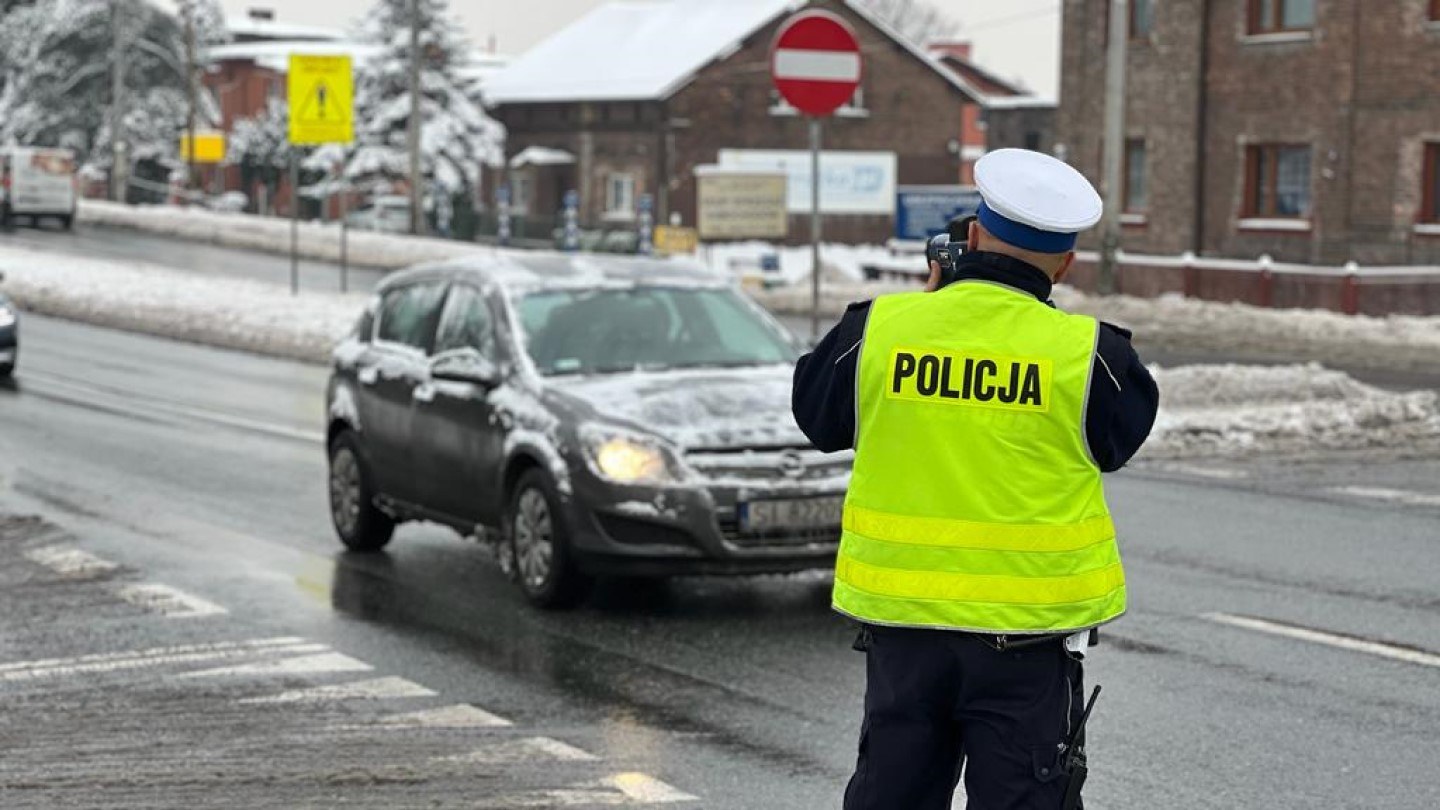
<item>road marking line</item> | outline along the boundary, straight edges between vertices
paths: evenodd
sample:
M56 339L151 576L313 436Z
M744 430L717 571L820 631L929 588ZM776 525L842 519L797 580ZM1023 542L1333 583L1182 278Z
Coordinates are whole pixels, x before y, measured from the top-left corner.
M155 583L143 583L121 587L117 593L121 598L132 604L170 618L193 618L228 614L227 610L221 606L167 585Z
M468 753L453 756L437 757L434 761L439 762L473 764L486 764L531 763L543 758L556 761L579 762L590 762L599 761L599 757L578 748L548 737L532 737L520 739L504 740Z
M264 676L356 672L372 671L373 667L366 663L339 653L329 652L313 655L209 669L186 673L179 677L187 679L214 677L254 675Z
M1352 636L1311 629L1295 625L1223 613L1207 613L1200 618L1232 626L1382 657L1409 663L1440 668L1440 655L1402 646L1372 641Z
M508 727L514 724L510 721L469 704L458 704L444 707L388 716L380 720L380 725L387 727L404 728L466 728L489 727Z
M603 781L619 790L626 798L645 804L650 804L698 801L698 797L688 794L654 778L641 773L628 772L614 775Z
M80 674L92 674L160 666L236 659L259 654L322 652L329 649L324 645L306 642L299 638L285 638L193 645L81 656L9 663L0 665L0 680L13 681L45 677L63 677Z
M1333 493L1354 497L1398 503L1411 506L1434 507L1440 507L1440 495L1388 488L1357 486L1344 486L1330 489Z
M58 545L39 548L26 551L24 555L28 560L43 566L60 575L74 579L84 579L93 578L116 570L119 566L85 551L71 547Z
M406 679L395 677L388 677L343 684L338 684L284 692L274 695L242 699L240 704L268 704L348 700L353 699L389 699L436 696L436 692Z
M1247 471L1227 468L1207 467L1198 465L1181 463L1167 463L1158 465L1156 469L1167 473L1222 480L1232 480L1245 479L1251 477Z

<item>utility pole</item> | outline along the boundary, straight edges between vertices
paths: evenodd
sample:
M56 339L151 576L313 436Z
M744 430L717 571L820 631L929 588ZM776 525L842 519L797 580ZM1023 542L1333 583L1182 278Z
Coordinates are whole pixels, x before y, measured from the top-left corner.
M1128 0L1110 0L1104 117L1103 161L1104 213L1102 221L1102 239L1098 278L1098 292L1106 295L1115 293L1116 255L1121 241L1121 216L1124 203L1122 189L1122 163L1124 159L1124 125L1125 115L1126 61L1129 27Z
M122 0L110 0L110 22L112 39L110 129L112 160L110 183L111 199L117 202L125 202L128 183L128 145L126 141L125 122L127 103L126 93L127 49L124 34L125 30L121 6Z
M187 169L185 189L188 193L195 179L196 171L195 139L196 133L197 97L195 84L196 56L194 18L194 0L185 0L183 4L184 28L186 56L187 131Z
M417 235L423 235L425 231L420 149L421 119L421 68L420 37L421 23L420 8L421 0L410 0L411 21L409 78L410 110L407 135L409 159L411 218L411 232Z

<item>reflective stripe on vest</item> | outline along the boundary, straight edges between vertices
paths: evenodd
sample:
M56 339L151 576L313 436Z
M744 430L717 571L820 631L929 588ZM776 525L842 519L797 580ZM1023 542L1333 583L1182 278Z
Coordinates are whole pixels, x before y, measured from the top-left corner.
M981 282L960 282L938 292L881 296L871 306L857 374L858 425L854 471L847 499L834 588L834 608L860 620L886 625L936 627L1003 633L1059 632L1097 626L1125 612L1124 576L1100 476L1084 438L1084 414L1098 326L1092 318L1058 312L1015 289Z

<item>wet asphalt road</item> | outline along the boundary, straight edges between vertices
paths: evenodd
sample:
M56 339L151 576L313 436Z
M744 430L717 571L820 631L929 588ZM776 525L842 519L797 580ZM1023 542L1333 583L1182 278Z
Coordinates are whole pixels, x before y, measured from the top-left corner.
M613 583L573 614L544 614L525 606L479 545L430 526L406 526L383 556L340 554L327 523L320 430L324 369L34 318L25 319L25 352L16 384L0 390L0 513L39 514L65 532L75 546L229 609L202 638L301 637L375 668L437 693L431 703L479 705L526 730L600 757L599 763L524 764L488 754L457 775L452 760L492 737L427 742L423 758L408 745L321 744L276 727L284 775L229 783L206 770L185 782L224 788L242 805L308 800L288 787L333 782L359 756L386 790L353 795L361 806L430 806L432 800L506 796L590 784L612 772L639 772L700 799L675 805L714 808L819 808L836 806L853 760L863 679L862 658L848 649L852 631L829 613L824 575L740 580L692 579L657 584ZM1088 669L1107 690L1092 724L1091 805L1115 808L1436 807L1440 788L1430 776L1440 709L1440 478L1432 458L1181 464L1121 474L1111 488L1132 585L1132 612L1109 632ZM6 620L0 662L176 643L174 624L136 619L118 636L101 635L53 598ZM117 787L79 767L57 775L28 759L11 759L0 778L4 806L100 805ZM192 723L177 713L126 733L167 750ZM65 692L41 692L22 703L40 714L71 711ZM211 759L224 753L223 733L186 742ZM75 727L75 746L108 726L107 714ZM346 680L342 674L286 678L287 689ZM1346 486L1408 494L1408 500L1336 493ZM1216 613L1271 622L1238 628ZM602 798L571 791L579 806L599 806ZM1417 662L1395 660L1411 648L1428 652ZM44 749L62 757L68 742L58 737ZM409 774L397 789L384 766ZM124 679L104 694L131 695ZM158 784L178 777L156 764ZM1349 637L1398 644L1369 648ZM324 756L282 754L296 746ZM201 697L227 699L219 687Z

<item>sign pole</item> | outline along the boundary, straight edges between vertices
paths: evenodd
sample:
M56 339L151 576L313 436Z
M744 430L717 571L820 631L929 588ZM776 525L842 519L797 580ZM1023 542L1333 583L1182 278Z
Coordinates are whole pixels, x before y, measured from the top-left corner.
M348 292L348 273L347 250L348 225L347 221L348 197L348 183L342 185L339 203L340 229L340 289L341 293Z
M298 252L299 190L299 180L298 163L294 150L291 150L290 161L291 201L291 289L292 295L298 295L299 285Z
M822 223L821 214L821 182L820 157L822 137L821 119L817 116L811 116L809 123L812 164L811 181L812 208L811 229L812 286L811 293L811 342L818 343L820 336L820 244Z

